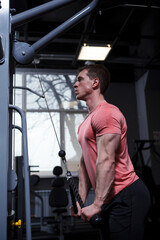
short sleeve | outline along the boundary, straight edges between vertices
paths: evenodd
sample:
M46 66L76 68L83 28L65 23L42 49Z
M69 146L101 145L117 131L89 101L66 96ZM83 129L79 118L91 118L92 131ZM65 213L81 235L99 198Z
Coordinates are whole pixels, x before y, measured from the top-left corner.
M94 114L96 115L93 115L91 124L96 136L100 136L108 133L117 134L121 134L121 124L123 117L123 116L119 109L117 108L101 108Z

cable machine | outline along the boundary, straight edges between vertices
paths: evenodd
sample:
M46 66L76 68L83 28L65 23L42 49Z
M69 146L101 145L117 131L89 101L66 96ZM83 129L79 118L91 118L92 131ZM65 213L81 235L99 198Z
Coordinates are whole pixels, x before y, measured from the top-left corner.
M17 107L13 105L12 101L13 89L13 76L15 69L15 63L17 62L22 65L31 63L34 59L35 53L48 44L55 38L71 27L76 24L93 11L100 0L94 0L84 8L38 41L32 45L24 42L19 42L17 38L12 39L15 31L17 27L53 10L62 6L69 4L75 0L54 0L32 9L12 16L12 12L10 9L10 0L1 0L0 3L0 74L1 72L0 81L0 153L0 181L1 185L0 192L0 211L1 215L0 222L0 232L1 240L7 240L7 219L12 211L12 203L8 191L12 191L16 186L17 178L12 169L12 129L16 128L20 130L22 134L22 150L23 154L24 182L25 205L26 239L31 240L32 238L31 230L30 197L29 172L28 157L27 134L26 119L23 111ZM13 110L18 112L21 118L21 127L17 126L13 126L12 119L12 114ZM20 222L14 224L20 226Z

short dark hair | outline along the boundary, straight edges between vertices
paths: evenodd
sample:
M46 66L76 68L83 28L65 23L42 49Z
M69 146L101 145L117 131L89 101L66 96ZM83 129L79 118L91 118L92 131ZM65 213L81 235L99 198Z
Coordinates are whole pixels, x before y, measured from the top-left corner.
M90 64L83 66L78 69L78 73L86 69L87 71L88 69L88 74L87 74L90 79L92 79L97 77L99 79L100 83L100 90L102 94L104 94L108 87L110 82L110 73L108 69L104 65L100 64Z

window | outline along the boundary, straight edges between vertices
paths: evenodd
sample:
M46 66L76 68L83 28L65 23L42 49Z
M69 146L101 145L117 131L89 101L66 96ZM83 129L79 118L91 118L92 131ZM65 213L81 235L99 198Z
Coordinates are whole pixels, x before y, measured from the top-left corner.
M27 122L28 138L29 162L30 166L40 166L33 169L34 170L39 170L41 175L52 175L53 166L61 165L61 160L58 155L60 147L66 151L66 157L68 168L71 171L76 173L78 170L79 161L81 154L80 147L77 138L77 131L80 124L86 116L87 110L85 102L77 101L74 93L73 84L76 79L76 74L73 72L66 72L62 71L58 72L54 71L46 71L38 70L39 74L35 71L26 69L18 69L15 75L14 82L14 104L23 109L26 115ZM17 130L15 130L14 142L15 146L15 156L21 155L21 137ZM20 126L20 120L18 114L15 112L15 124ZM45 94L45 98L43 98L43 94ZM57 130L55 134L54 128Z

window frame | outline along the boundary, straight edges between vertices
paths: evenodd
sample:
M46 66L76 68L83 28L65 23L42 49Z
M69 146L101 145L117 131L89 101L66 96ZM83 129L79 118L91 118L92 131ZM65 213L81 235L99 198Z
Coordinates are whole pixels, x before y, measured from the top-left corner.
M71 75L75 75L76 77L76 70L50 69L40 69L22 68L17 68L15 73L15 77L16 79L16 74L22 74L22 87L27 87L26 85L27 83L26 78L27 74L31 74L29 75L36 74L38 75L43 74L48 74L55 75L57 74L62 75L66 74ZM60 139L58 139L63 150L64 149L65 151L65 114L86 114L88 113L87 109L70 109L60 108L58 109L49 109L50 113L54 112L58 112L60 114L59 119L60 117L60 135L59 133ZM24 112L26 116L27 113L38 112L48 112L47 108L45 109L35 109L27 108L27 90L22 90L22 109ZM53 177L53 175L51 175L45 171L39 171L37 174L42 177ZM75 175L79 174L75 172L73 174ZM62 167L64 168L64 166L62 163ZM54 125L54 120L53 123Z

